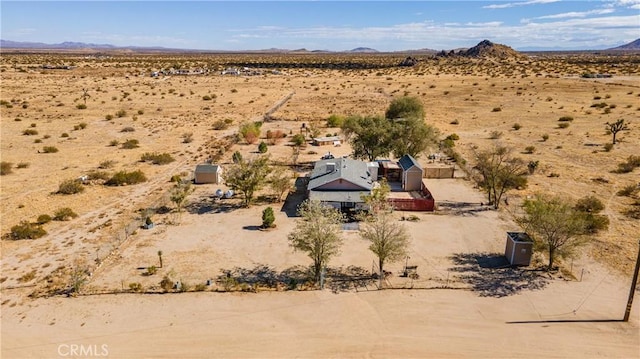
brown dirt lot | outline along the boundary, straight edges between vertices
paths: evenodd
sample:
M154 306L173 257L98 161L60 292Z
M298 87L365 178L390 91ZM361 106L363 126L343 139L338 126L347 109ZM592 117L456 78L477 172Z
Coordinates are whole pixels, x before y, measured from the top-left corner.
M636 305L630 323L589 321L621 317L640 231L639 221L623 215L633 199L615 195L619 189L638 182L637 173L617 174L610 172L628 156L640 154L638 57L623 56L592 60L579 57L536 58L525 63L495 63L484 60L425 60L417 68L382 67L355 69L284 66L278 75L266 70L259 76L185 76L149 77L149 71L178 61L188 67L224 68L229 56L155 56L1 55L1 160L14 163L13 173L1 177L1 233L6 234L12 225L69 206L81 216L69 222L52 222L43 226L50 234L37 240L2 241L2 357L52 357L62 344L108 345L112 357L366 357L532 357L629 357L637 355L639 318ZM427 120L445 134L458 133L457 150L468 159L474 146L484 148L497 141L523 153L526 146L535 146L535 153L518 155L541 163L525 190L509 192L510 206L494 212L480 206L484 197L466 179L425 181L436 199L446 203L434 214L417 214L418 222L404 222L413 238L408 265L417 265L419 278L399 277L405 263L391 263L388 285L402 290L375 291L375 282L349 282L320 291L279 291L263 288L266 293L210 293L220 282L202 293L89 295L76 298L28 298L66 281L65 272L77 258L93 265L86 294L120 290L137 281L151 291L165 274L194 286L234 268L249 270L267 266L272 274L310 264L307 256L289 249L286 238L296 221L279 210L282 204L261 202L250 208L237 208L238 199L215 202L210 195L223 185L197 185L185 214L156 215L157 226L150 230L137 229L140 208L172 206L167 198L172 174L189 174L196 164L216 155L226 165L236 150L249 157L257 155L257 145L238 143L226 148L223 138L236 132L239 122L258 119L292 93L261 130L280 130L290 136L299 132L302 123L321 128L321 135L339 132L336 128L323 128L329 114L382 114L393 97L404 95L418 96L426 106ZM592 194L604 201L611 224L573 261L565 261L566 276L545 277L531 271L513 272L481 267L504 249L504 232L515 228L510 216L523 198L536 192L560 193L575 199ZM133 186L111 187L94 184L75 196L54 194L60 182L86 174L108 160L114 163L107 171L142 169L150 181ZM331 265L339 272L371 271L373 257L355 231L345 231L346 245ZM631 130L619 135L621 141L608 153L602 149L609 139L603 123L620 118L631 121ZM349 145L304 148L298 162L314 161L329 150L339 157L350 153ZM289 165L293 152L286 139L268 148L272 160ZM169 152L177 161L161 166L139 162L145 152ZM259 231L261 210L269 204L276 209L276 229ZM145 267L158 264L157 250L163 250L164 266L156 275L142 276ZM77 65L73 70L42 70L38 64L59 62ZM612 79L580 79L582 72L615 73ZM141 147L127 150L109 143L138 139ZM374 65L395 62L396 58L375 56L365 60ZM213 130L214 123L228 118L234 121L227 130ZM575 118L566 129L557 128L561 115ZM307 63L315 58L302 56L278 61ZM42 154L43 146L56 146L60 152ZM86 109L75 108L83 101L83 89L87 89ZM183 143L184 133L193 133L193 142ZM499 139L490 139L490 131L503 132ZM608 110L590 107L606 101ZM22 135L27 128L39 132L35 135ZM247 54L238 61L254 60ZM28 168L14 168L23 161ZM86 129L73 127L86 122Z

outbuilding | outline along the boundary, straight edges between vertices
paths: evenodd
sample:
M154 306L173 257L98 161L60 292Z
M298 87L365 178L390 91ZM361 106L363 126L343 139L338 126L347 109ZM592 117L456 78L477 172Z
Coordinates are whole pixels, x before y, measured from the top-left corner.
M533 241L527 233L523 232L507 232L507 238L506 242L505 255L511 265L524 266L528 266L531 260L533 249Z
M206 163L204 164L197 164L194 174L194 183L198 184L202 184L209 183L219 184L223 182L222 173L222 167L219 165Z
M423 170L415 158L410 155L403 155L398 162L398 163L402 171L402 187L404 191L420 191L422 188L422 184Z

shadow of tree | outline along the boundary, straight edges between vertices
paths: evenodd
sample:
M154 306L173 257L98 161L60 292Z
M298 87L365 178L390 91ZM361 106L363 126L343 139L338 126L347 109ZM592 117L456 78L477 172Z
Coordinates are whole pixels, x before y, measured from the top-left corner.
M288 217L298 217L298 208L301 203L307 198L306 191L308 180L308 178L304 177L298 177L295 182L295 192L289 192L281 208L281 212L285 212Z
M218 199L213 196L204 196L191 200L189 204L184 207L186 211L192 214L198 214L200 215L210 213L214 214L217 213L225 213L233 211L242 208L242 204L238 202L233 200L223 199Z
M367 288L367 285L374 286L376 280L369 271L361 267L353 266L347 266L349 267L327 268L327 287L335 293L339 292L343 292L363 287Z
M501 297L513 295L524 290L535 290L544 288L548 284L548 280L544 275L544 271L511 266L504 255L495 253L458 253L451 256L451 259L455 266L449 270L460 274L454 276L462 282L471 286L472 290L484 297Z

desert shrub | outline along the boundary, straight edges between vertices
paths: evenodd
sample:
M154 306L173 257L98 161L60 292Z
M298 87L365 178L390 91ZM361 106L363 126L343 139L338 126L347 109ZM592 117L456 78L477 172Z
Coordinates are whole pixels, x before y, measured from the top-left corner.
M272 208L268 207L263 210L262 215L262 227L265 228L270 228L274 226L275 218L274 212Z
M88 107L84 104L77 104L76 107L78 109L85 109Z
M37 224L42 225L52 221L52 217L50 215L46 214L42 214L37 217L36 222Z
M609 152L613 149L614 145L613 144L609 142L604 145L604 150L605 152Z
M590 106L590 107L595 108L604 108L608 106L609 105L605 102L600 102L602 103L595 103Z
M624 187L616 193L619 196L625 196L629 197L633 196L639 192L640 192L640 187L639 185L631 184L633 185L628 185Z
M59 188L57 192L55 192L59 194L63 194L67 195L80 193L84 191L85 189L82 183L74 179L67 179L69 180L65 180L59 184Z
M515 131L518 131L522 127L519 123L515 123L512 127Z
M136 139L128 139L122 144L121 148L126 149L131 149L138 148L139 146L139 141Z
M28 168L30 165L30 163L26 162L19 162L16 166L16 168L21 169Z
M129 289L133 292L141 292L143 289L142 284L138 282L134 282L136 283L129 283Z
M558 124L558 128L563 129L565 129L569 127L570 123L566 122L562 122Z
M224 120L218 120L214 122L213 127L214 130L224 130L228 128L230 124L228 123Z
M200 292L205 290L206 289L206 285L202 283L199 283L195 285L194 290L195 291Z
M120 109L122 110L119 110L115 113L116 117L121 118L126 116L127 114L127 113L124 109Z
M25 129L22 133L22 134L27 136L36 135L38 134L38 131L34 129L30 128L29 129Z
M101 171L93 170L87 173L87 176L88 180L102 180L106 181L110 178L110 174L105 171Z
M125 127L119 132L133 132L136 130L133 127L129 126Z
M525 151L523 151L527 154L533 154L535 152L536 148L535 146L527 146L526 148L525 146Z
M593 196L587 196L578 200L574 206L574 209L578 211L590 213L598 213L602 211L605 207L603 203L597 197Z
M89 125L87 123L83 122L81 122L81 123L77 125L79 129L87 129L85 128Z
M492 112L501 112L502 110L502 108L500 107L494 107L492 110Z
M64 138L68 138L69 136L69 134L65 132L61 134L61 137Z
M175 174L171 176L170 181L170 182L174 183L178 183L182 182L182 178L179 174Z
M205 95L201 98L205 101L209 101L212 100L212 97L208 95Z
M260 130L261 124L251 122L247 122L240 125L239 130L239 134L241 138L245 140L247 144L252 144L256 142L260 135Z
M141 109L137 111L138 116L139 115L143 115L144 114L144 110L142 109Z
M109 143L109 146L114 147L119 145L119 141L117 139L113 139L115 140L111 140Z
M503 133L501 131L493 130L495 131L491 131L489 137L491 139L498 139L502 137Z
M41 225L30 223L26 221L21 221L20 224L11 227L10 232L10 238L15 240L30 239L36 239L42 237L48 233L43 229Z
M36 139L35 138L34 143L42 143L42 139Z
M172 290L173 288L173 280L167 276L165 275L161 281L159 282L160 288L162 288L164 292L168 292Z
M233 163L238 163L242 162L243 158L243 157L239 151L235 151L232 156L232 159Z
M569 116L564 116L560 117L558 121L561 122L571 122L575 119L573 117Z
M548 177L552 178L556 178L561 176L559 174L555 172L551 172L548 176Z
M189 132L190 133L186 133L182 134L182 142L185 143L189 143L193 142L193 133Z
M445 138L448 139L449 139L454 141L459 140L460 136L455 133L453 133L449 135Z
M306 142L305 136L301 134L295 134L290 140L294 145L295 146L301 146L305 144Z
M112 186L116 186L131 185L139 183L145 182L147 179L144 173L140 170L129 172L123 170L115 173L110 179L105 182L105 185Z
M549 135L548 134L544 134L540 137L542 137L542 141L545 142L549 139Z
M527 166L527 167L529 174L533 175L535 172L539 165L539 161L530 161Z
M633 155L629 156L626 162L620 163L619 162L618 167L614 172L619 173L628 173L632 172L635 168L640 167L640 156L636 156Z
M238 90L234 88L235 89L231 89L232 94L233 93L237 93L238 91Z
M78 217L78 215L70 208L66 207L58 209L54 213L54 215L53 220L60 221L67 221Z
M263 141L261 141L258 147L259 152L262 153L266 153L268 150L268 148L267 144Z
M175 161L175 159L168 153L159 153L156 152L152 153L144 153L141 157L141 161L145 161L143 162L149 161L157 165L162 165L170 163Z
M59 151L56 147L52 146L44 146L43 149L43 153L55 153Z
M12 166L13 168L13 163L7 161L3 161L1 162L0 163L0 175L5 176L3 175L7 175L13 173Z
M98 167L98 168L103 169L107 169L112 168L115 164L116 162L112 160L105 160L101 162L100 163Z
M457 119L455 119L451 121L450 124L453 125L457 125L459 124L459 120Z
M108 113L105 117L106 120L109 121L113 119L113 115L109 114Z
M157 267L153 265L149 267L147 267L147 271L144 274L144 275L149 276L153 275L157 273Z
M327 120L327 127L342 127L342 126L344 123L344 118L341 116L337 116L339 115L332 114Z

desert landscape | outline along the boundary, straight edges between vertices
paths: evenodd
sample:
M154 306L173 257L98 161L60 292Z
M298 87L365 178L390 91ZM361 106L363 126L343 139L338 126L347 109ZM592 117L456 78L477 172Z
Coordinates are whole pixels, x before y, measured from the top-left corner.
M640 54L629 52L521 53L489 42L468 56L412 54L413 66L399 66L408 56L400 53L175 53L3 51L0 57L1 142L2 326L2 357L12 358L72 356L72 348L85 350L75 357L101 356L118 358L165 357L288 357L637 357L640 349L640 311L636 302L628 322L622 322L640 239L638 169L622 172L619 165L640 153ZM456 167L455 179L423 179L437 202L435 212L394 212L412 238L407 258L384 267L390 272L381 291L374 276L375 258L354 227L345 225L343 250L330 262L324 289L308 279L309 257L290 248L287 236L296 226L295 210L305 193L295 185L326 152L340 157L352 154L349 144L318 146L306 142L297 153L291 141L295 135L343 136L340 128L327 126L329 116L382 115L395 97L414 96L424 104L427 123L438 129L442 139L454 133L456 158L445 157L437 146L417 158L424 165L435 165L429 153ZM590 194L603 202L609 228L590 237L574 258L559 261L559 270L551 274L543 270L546 253L536 253L529 268L496 267L490 263L504 254L506 231L520 230L514 218L522 212L521 203L537 193L560 194L574 201ZM236 152L247 158L260 157L259 141L269 142L266 154L274 167L282 168L291 178L291 188L279 202L266 185L249 208L242 205L242 195L217 200L215 191L231 189L225 184L195 185L180 211L171 198L177 178L191 180L196 165L208 161L231 167ZM485 205L486 196L471 178L474 152L497 144L510 147L515 155L538 166L527 178L527 187L508 191L508 203L495 210ZM241 124L261 121L261 135L251 144L237 136ZM108 185L117 171L142 171L145 182ZM22 223L46 230L46 234L36 239L16 239L14 228ZM629 124L614 146L604 124L621 119ZM276 227L260 229L262 210L273 207ZM79 193L64 194L63 182L83 183ZM153 164L160 153L172 160ZM147 217L153 219L154 227L142 229ZM266 132L283 134L283 138L269 139ZM403 275L409 265L416 273Z

